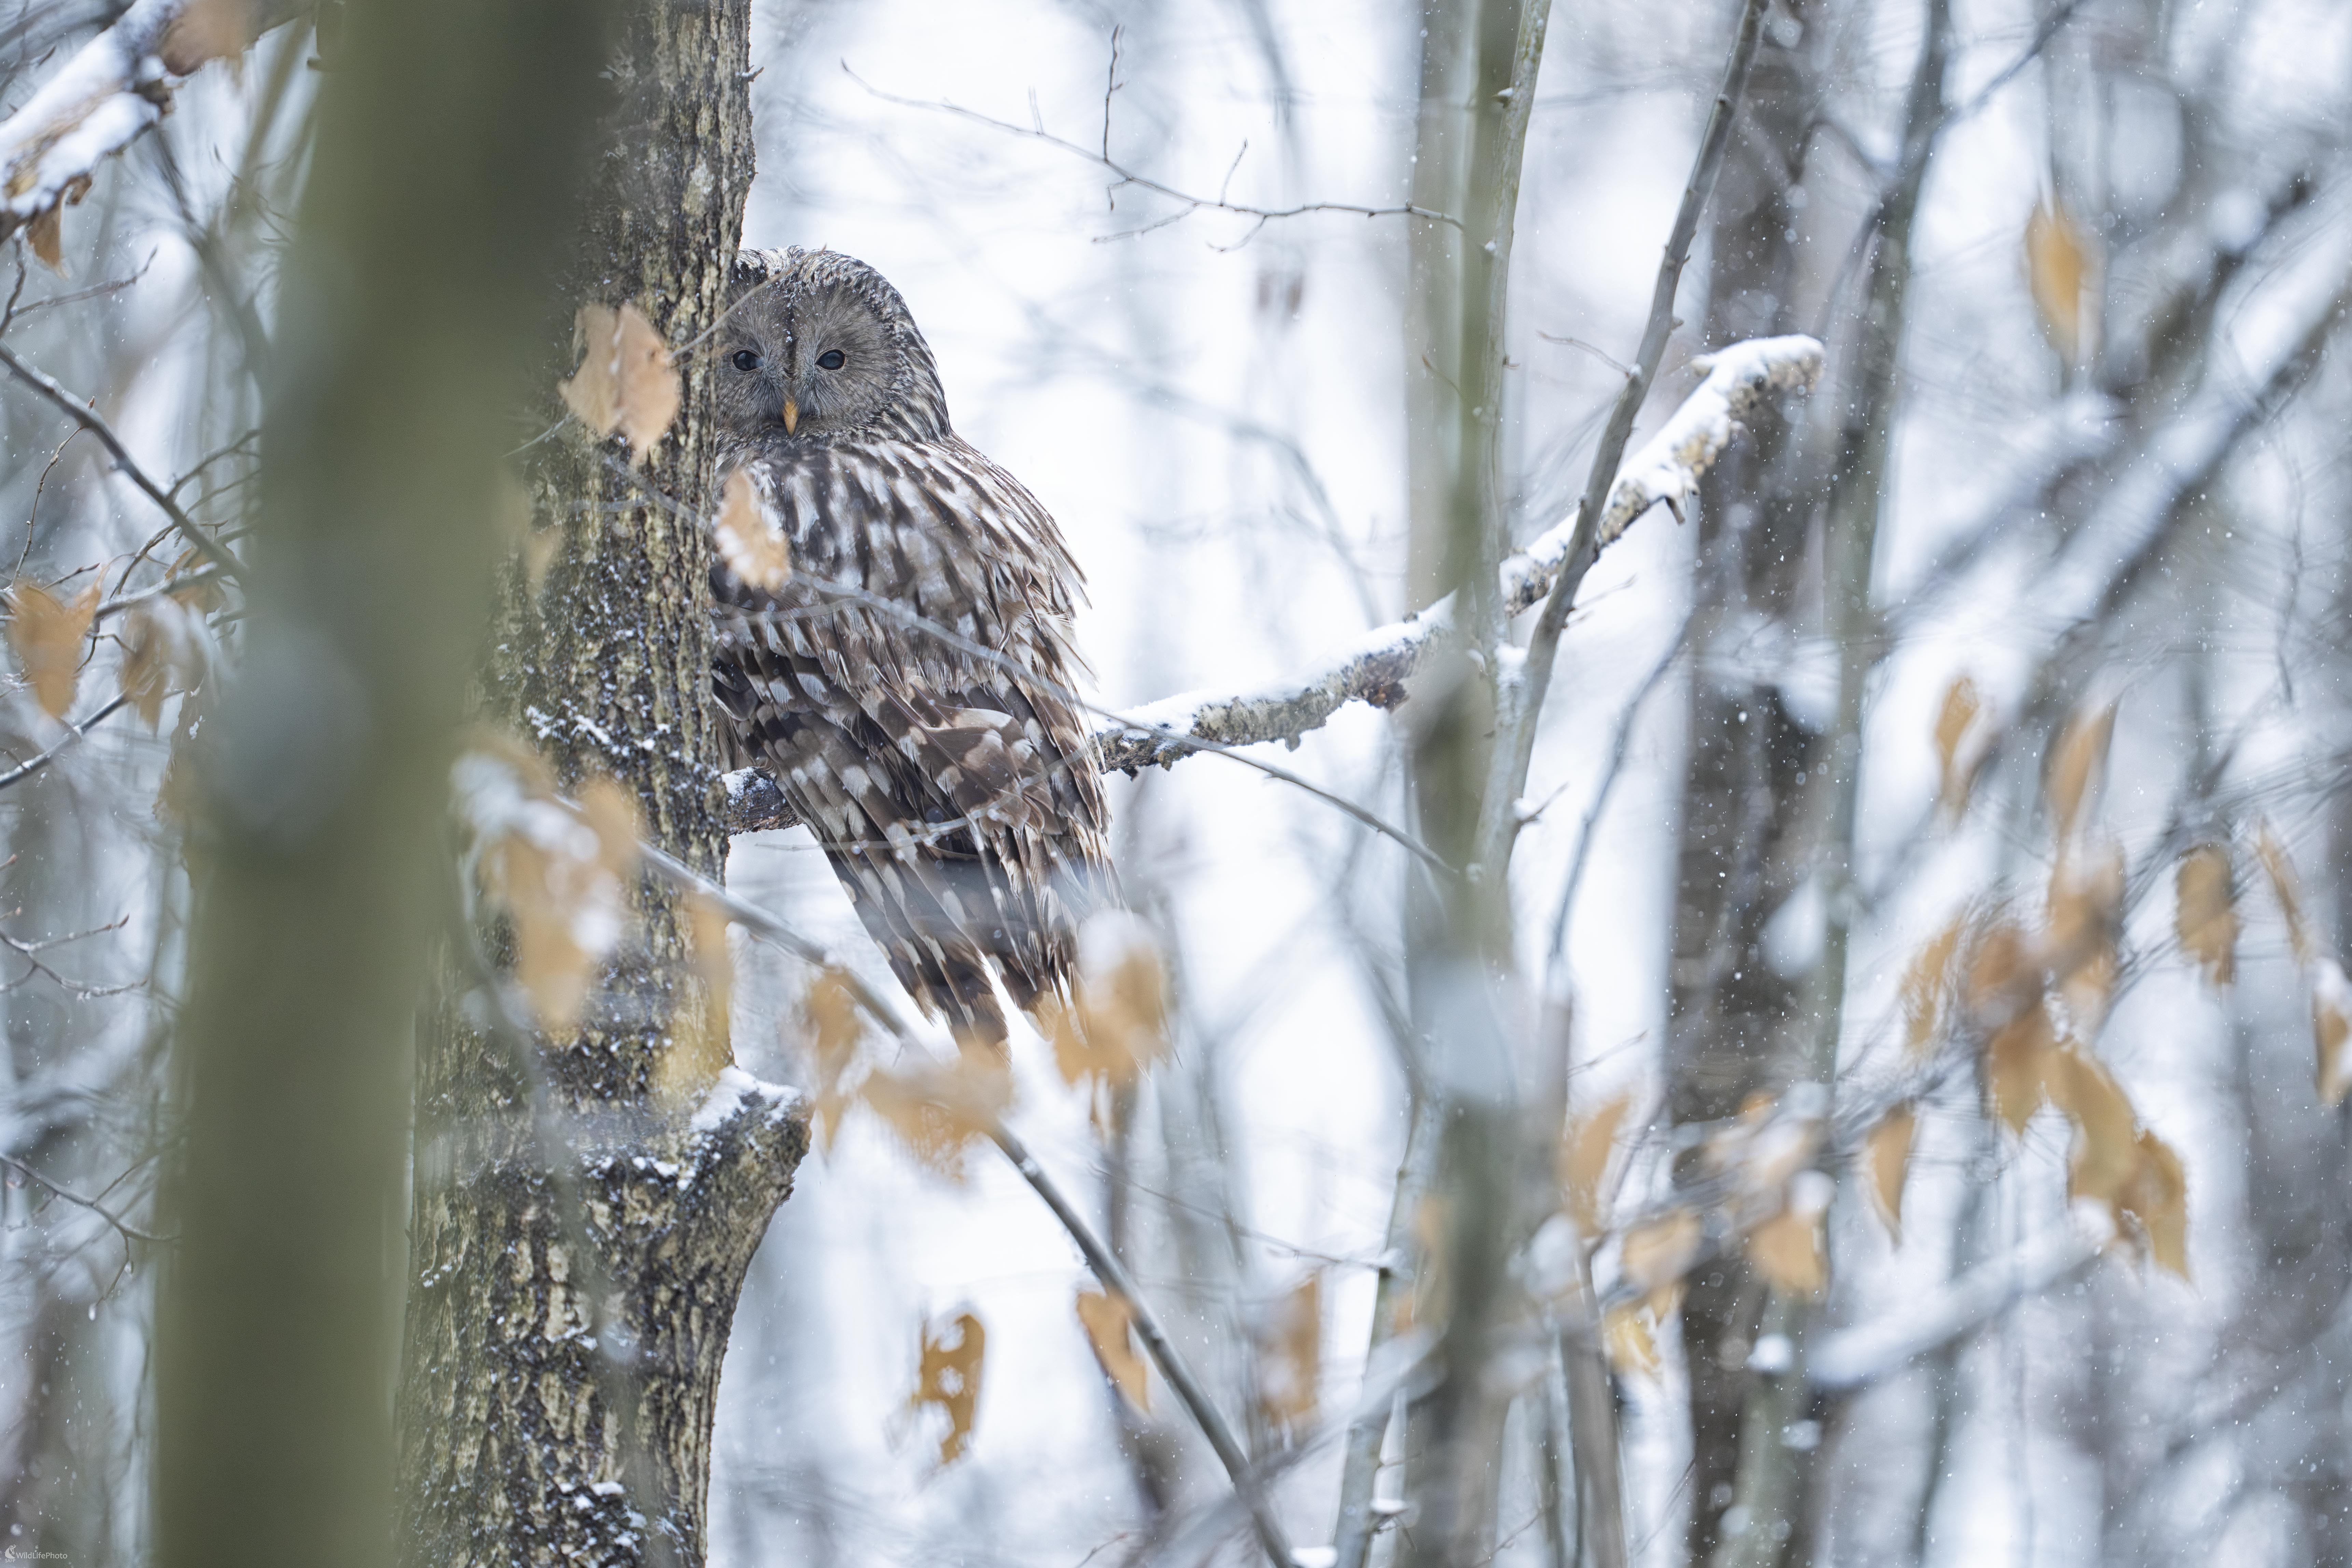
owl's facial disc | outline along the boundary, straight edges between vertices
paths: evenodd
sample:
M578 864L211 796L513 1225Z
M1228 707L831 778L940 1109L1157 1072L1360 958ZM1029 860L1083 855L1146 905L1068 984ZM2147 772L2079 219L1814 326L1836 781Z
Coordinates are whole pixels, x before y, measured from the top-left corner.
M845 274L819 252L805 267L752 289L730 309L713 349L720 422L732 438L748 444L816 443L893 435L924 440L949 433L950 426L930 353L888 286L855 263Z
M824 435L857 431L874 426L886 408L898 368L897 349L886 336L871 308L846 290L817 290L800 299L790 314L787 375L781 415L789 434Z

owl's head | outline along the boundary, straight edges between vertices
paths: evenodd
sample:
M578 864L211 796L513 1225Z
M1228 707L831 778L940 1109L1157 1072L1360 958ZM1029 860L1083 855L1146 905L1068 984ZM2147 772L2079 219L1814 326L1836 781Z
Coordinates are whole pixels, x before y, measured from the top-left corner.
M934 442L950 433L945 401L931 353L897 290L870 266L838 252L794 249L742 252L736 277L748 289L740 295L713 339L720 426L733 440L748 445L882 437Z

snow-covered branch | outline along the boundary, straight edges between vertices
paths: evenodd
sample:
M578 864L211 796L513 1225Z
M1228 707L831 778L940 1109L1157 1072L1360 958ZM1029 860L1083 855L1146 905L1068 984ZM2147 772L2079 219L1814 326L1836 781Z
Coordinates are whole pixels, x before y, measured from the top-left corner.
M2080 1226L1979 1266L1909 1310L1889 1312L1828 1335L1809 1350L1806 1374L1816 1387L1832 1392L1856 1389L1901 1370L1914 1361L1974 1332L2019 1301L2050 1289L2093 1262L2114 1236L2111 1225L2091 1218L2088 1205Z
M1298 739L1350 700L1392 709L1405 699L1405 684L1429 651L1454 632L1451 596L1419 615L1363 634L1309 668L1243 691L1190 692L1127 711L1126 721L1106 721L1096 733L1104 769L1169 763L1194 750ZM1596 538L1603 548L1662 501L1676 511L1760 404L1780 392L1811 390L1822 369L1823 347L1811 337L1793 336L1745 341L1693 362L1706 379L1622 468L1610 492ZM1502 585L1508 612L1517 615L1542 602L1567 555L1577 521L1572 514L1502 563Z
M299 8L289 0L137 0L117 20L71 56L0 129L0 239L29 226L43 258L55 263L57 214L63 205L80 201L104 159L118 153L161 120L176 82L212 58L240 53L258 33L286 19Z

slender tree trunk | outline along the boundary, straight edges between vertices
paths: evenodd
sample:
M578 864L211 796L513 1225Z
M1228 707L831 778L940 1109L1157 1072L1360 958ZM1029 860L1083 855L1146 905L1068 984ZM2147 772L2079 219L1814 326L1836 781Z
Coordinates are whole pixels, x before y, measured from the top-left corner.
M1844 405L1823 510L1823 623L1839 650L1837 706L1815 767L1801 833L1815 857L1822 946L1810 964L1800 1025L1801 1054L1784 1069L1789 1079L1828 1085L1834 1080L1847 983L1847 958L1856 893L1853 868L1868 680L1885 653L1871 591L1879 524L1885 513L1900 388L1899 372L1910 282L1912 231L1931 150L1946 121L1945 76L1951 37L1950 0L1927 0L1925 38L1906 98L1902 163L1876 212L1876 232L1851 370L1843 379ZM1734 1491L1742 1528L1723 1531L1712 1559L1715 1568L1773 1568L1785 1559L1810 1560L1804 1539L1819 1435L1804 1360L1806 1334L1817 1313L1811 1301L1776 1290L1765 1303L1763 1333L1783 1337L1794 1349L1789 1363L1753 1381L1741 1418L1739 1467ZM1809 1441L1794 1437L1800 1422L1811 1428Z
M649 882L637 887L631 927L576 1035L513 1049L452 1001L434 1016L422 1045L409 1323L400 1404L411 1561L419 1563L701 1562L717 1380L743 1276L805 1146L805 1123L787 1101L717 1083L728 1058L723 1011L697 973L681 900ZM709 493L713 451L707 367L685 352L686 405L636 479L618 448L572 425L532 451L538 524L562 535L543 584L515 569L506 580L488 677L488 710L543 752L565 789L604 773L633 790L653 841L709 875L725 863L706 609L708 546L696 514ZM618 88L572 279L577 303L635 304L675 346L693 343L726 308L752 160L747 88L749 0L630 0L611 73ZM570 364L551 344L537 428L558 422L553 382ZM574 1162L552 1171L540 1151L553 1147Z
M184 1032L188 1136L169 1205L179 1237L159 1321L157 1556L165 1564L363 1568L393 1558L389 1376L398 1323L394 1268L409 1044L441 879L449 769L499 546L494 481L524 358L543 327L593 117L603 8L544 0L412 0L353 5L346 65L325 82L315 161L286 273L257 528L245 545L248 639L207 776L204 865Z
M1509 1256L1527 1230L1524 1179L1531 1149L1517 1092L1507 867L1472 868L1480 838L1507 633L1496 584L1508 533L1496 472L1504 393L1507 284L1521 160L1550 0L1466 0L1448 24L1461 33L1471 64L1457 79L1468 88L1469 174L1462 196L1454 372L1446 377L1455 435L1440 547L1426 553L1440 562L1472 646L1425 676L1421 711L1411 715L1413 786L1423 840L1465 874L1432 879L1416 867L1407 900L1407 974L1413 1028L1427 1043L1437 1125L1436 1176L1443 1219L1436 1264L1444 1282L1439 1379L1408 1413L1407 1493L1419 1518L1403 1555L1416 1568L1463 1568L1492 1560L1508 1395L1492 1373L1501 1328L1512 1312ZM1444 121L1433 118L1425 84L1423 130ZM1423 305L1434 314L1448 296L1438 291Z
M1802 490L1795 421L1765 420L1706 478L1700 492L1693 639L1700 675L1691 680L1669 1001L1669 1115L1678 1124L1729 1117L1747 1096L1778 1081L1775 1069L1795 1054L1799 987L1765 960L1762 936L1773 913L1810 872L1803 796L1818 739L1791 714L1774 682L1707 674L1738 665L1709 655L1713 643L1752 638L1757 619L1795 629L1813 502ZM1791 49L1769 36L1760 47L1718 183L1709 252L1707 344L1795 330L1801 258L1790 191L1806 165L1823 43L1806 36ZM1693 1447L1691 1559L1705 1562L1731 1497L1748 1376L1745 1366L1763 1299L1750 1268L1729 1254L1693 1273L1682 1310ZM1792 15L1811 27L1815 7L1799 5Z

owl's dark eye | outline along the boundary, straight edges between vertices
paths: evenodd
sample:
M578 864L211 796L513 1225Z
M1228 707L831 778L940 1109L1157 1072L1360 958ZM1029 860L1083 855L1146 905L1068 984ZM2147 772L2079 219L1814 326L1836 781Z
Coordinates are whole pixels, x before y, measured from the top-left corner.
M760 353L747 349L737 352L732 357L732 363L738 370L747 373L756 372L760 367L761 363Z
M821 354L816 363L820 367L828 371L840 370L845 362L845 357L841 351L832 350Z

